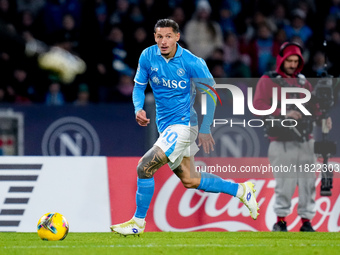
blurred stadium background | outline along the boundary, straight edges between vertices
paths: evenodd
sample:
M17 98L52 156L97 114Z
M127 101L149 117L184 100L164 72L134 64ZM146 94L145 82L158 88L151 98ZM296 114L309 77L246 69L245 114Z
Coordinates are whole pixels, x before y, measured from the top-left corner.
M287 40L297 41L303 45L306 64L303 73L308 77L316 77L326 70L336 78L340 73L340 22L340 1L332 0L323 1L303 0L296 1L288 0L281 1L223 0L214 1L200 0L171 0L167 1L143 0L12 0L0 0L0 13L1 29L8 29L28 42L40 42L48 46L57 46L81 58L86 64L86 71L79 74L69 81L65 82L59 73L43 69L35 57L28 57L17 50L0 44L0 68L1 72L0 93L0 152L4 155L90 155L117 156L141 156L157 136L154 126L142 131L134 122L131 94L133 89L133 79L141 51L146 47L153 44L153 27L157 19L169 17L177 21L181 29L181 38L180 43L197 55L205 59L215 78L229 77L238 78L260 77L264 72L273 69L280 44ZM90 139L79 138L77 146L74 136L80 129L64 129L64 137L53 140L59 147L53 151L44 149L48 128L57 128L59 119L67 116L73 116L88 122L88 126L94 129L95 137ZM246 142L244 133L240 139L250 147L251 152L243 150L236 153L226 148L226 156L266 156L267 142L260 129L247 135L252 138ZM338 112L339 85L335 91L336 108L331 112ZM68 144L73 143L73 151L68 147L60 152L60 144ZM84 148L97 142L98 148L92 152ZM151 95L146 106L150 108L149 114L152 114L153 101ZM339 120L334 116L334 130L339 129ZM229 147L238 144L235 142L223 145ZM331 134L333 140L339 140L339 136ZM129 146L130 141L134 141L135 146ZM229 141L233 141L233 137L229 134ZM327 47L322 46L326 39Z

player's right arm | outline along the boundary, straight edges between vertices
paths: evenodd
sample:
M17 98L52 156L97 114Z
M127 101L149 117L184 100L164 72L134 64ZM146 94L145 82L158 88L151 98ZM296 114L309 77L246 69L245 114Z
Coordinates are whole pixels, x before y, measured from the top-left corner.
M146 116L146 112L142 109L140 110L136 113L136 119L137 123L141 126L147 126L150 122L150 118L149 120Z
M137 123L141 126L146 126L150 123L150 119L146 118L146 113L143 109L145 100L145 90L148 83L149 76L148 74L147 61L145 55L145 50L144 50L141 55L139 61L137 72L134 79L135 83L135 85L133 91L132 98L135 110L135 114Z

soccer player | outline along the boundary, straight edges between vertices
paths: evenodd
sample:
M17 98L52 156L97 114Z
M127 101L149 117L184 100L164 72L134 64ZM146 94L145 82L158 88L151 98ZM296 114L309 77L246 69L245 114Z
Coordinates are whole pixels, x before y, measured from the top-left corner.
M199 132L197 122L197 115L193 107L197 87L204 86L206 91L208 87L214 86L214 80L204 60L197 57L177 43L180 39L179 26L175 21L168 19L160 19L154 27L154 37L157 44L147 48L141 54L135 80L135 85L133 93L133 100L137 123L141 126L147 126L150 122L143 109L145 97L144 92L148 83L150 83L156 101L156 122L160 136L153 146L140 160L137 167L137 175L136 210L132 219L124 223L111 226L111 231L126 235L134 235L143 233L146 225L145 219L154 191L154 180L153 176L158 169L167 163L171 169L180 179L184 187L197 189L209 192L218 193L222 192L239 198L248 208L253 219L257 218L259 210L255 195L254 184L248 182L239 184L230 182L210 173L200 173L194 171L194 155L199 150L195 141L198 135L198 146L202 146L206 153L210 153L215 143L210 131L210 126L213 120L215 105L212 98L207 95L207 113L203 119Z

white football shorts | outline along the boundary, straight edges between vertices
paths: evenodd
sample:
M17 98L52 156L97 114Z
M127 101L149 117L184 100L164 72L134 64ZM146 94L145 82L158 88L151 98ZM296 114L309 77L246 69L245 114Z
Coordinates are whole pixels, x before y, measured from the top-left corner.
M183 159L183 157L188 157L193 156L200 150L195 142L198 134L198 126L187 126L179 124L174 124L176 125L171 125L166 128L160 135L158 139L154 144L160 147L169 159L170 161L168 164L171 170L175 169L179 166Z

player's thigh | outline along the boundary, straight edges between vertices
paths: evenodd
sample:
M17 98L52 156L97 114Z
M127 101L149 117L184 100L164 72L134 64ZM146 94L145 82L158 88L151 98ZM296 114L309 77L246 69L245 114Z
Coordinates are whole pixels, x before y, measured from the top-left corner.
M192 127L178 124L172 125L166 128L160 135L158 139L155 144L163 150L165 154L168 158L170 162L169 166L172 170L178 167L178 166L182 161L183 157L189 157L193 155L199 150L195 148L196 143L195 142L197 135L198 131L197 126Z
M180 178L180 179L185 188L196 188L199 186L201 178L200 173L195 171L194 161L194 157L192 156L190 157L183 157L183 159L179 166L172 171Z

